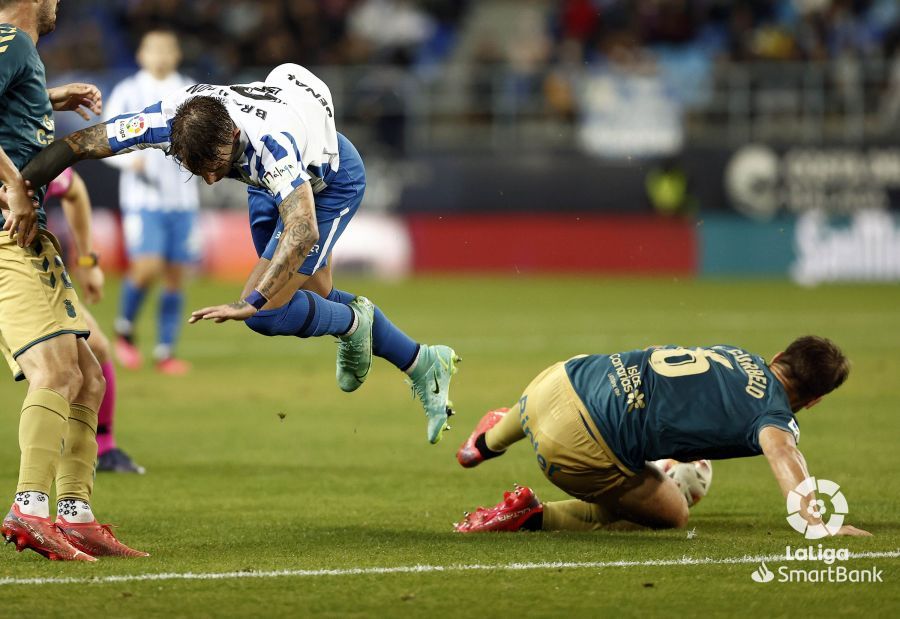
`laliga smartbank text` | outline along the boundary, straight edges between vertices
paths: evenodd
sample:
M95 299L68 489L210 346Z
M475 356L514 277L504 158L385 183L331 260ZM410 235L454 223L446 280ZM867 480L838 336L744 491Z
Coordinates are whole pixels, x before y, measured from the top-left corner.
M751 575L754 581L760 583L768 583L776 580L781 583L883 583L883 571L873 566L865 568L850 568L838 563L850 560L849 548L830 548L820 545L795 548L786 545L785 559L792 564L778 566L775 573L763 562ZM799 567L802 562L816 563L820 566Z

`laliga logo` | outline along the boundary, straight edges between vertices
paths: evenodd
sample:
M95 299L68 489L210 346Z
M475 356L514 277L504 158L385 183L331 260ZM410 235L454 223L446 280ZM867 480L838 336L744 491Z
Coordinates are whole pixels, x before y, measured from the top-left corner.
M819 539L838 533L843 523L844 517L848 511L848 504L838 484L830 480L808 477L787 495L788 522L798 533L804 533L806 539ZM815 491L818 499L810 502L806 509L808 515L820 518L824 522L814 525L809 523L801 512L802 499ZM831 512L826 521L826 516L829 512L826 502L821 496L830 497Z

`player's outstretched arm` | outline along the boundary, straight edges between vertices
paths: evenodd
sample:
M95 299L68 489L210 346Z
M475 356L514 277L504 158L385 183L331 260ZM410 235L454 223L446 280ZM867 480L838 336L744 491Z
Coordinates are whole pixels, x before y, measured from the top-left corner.
M34 187L40 187L45 186L58 176L62 171L80 161L88 159L102 159L113 155L107 135L107 129L105 123L100 123L71 134L62 139L56 141L43 150L33 159L28 163L22 171L22 176Z
M309 182L299 186L286 197L279 206L279 213L284 224L284 231L279 240L271 262L255 289L267 299L273 299L288 283L306 258L319 236L315 214L314 196Z
M75 244L78 254L78 259L74 266L77 280L81 285L85 300L89 304L97 303L102 299L105 276L96 259L97 255L93 252L91 228L91 202L87 188L83 180L77 172L73 172L72 182L68 190L61 198L61 203L64 214L73 234Z
M789 432L773 426L766 426L759 432L759 443L777 481L784 497L810 476L808 471L805 459L797 447L793 435ZM809 513L805 508L811 501L815 500L815 494L811 493L805 498L800 514L812 525L821 524L821 518ZM868 536L872 535L866 531L847 525L843 525L836 535Z
M279 295L297 271L312 247L318 239L318 230L315 215L315 206L313 193L307 181L295 189L279 204L279 212L284 224L284 230L278 241L273 258L254 289L246 299L229 304L203 308L192 313L189 322L194 323L200 320L214 320L217 324L229 320L245 320L251 317L269 301Z

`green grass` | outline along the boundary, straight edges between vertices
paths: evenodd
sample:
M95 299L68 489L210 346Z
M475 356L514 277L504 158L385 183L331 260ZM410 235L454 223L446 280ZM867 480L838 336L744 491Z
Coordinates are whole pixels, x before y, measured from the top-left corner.
M542 477L529 449L520 448L475 470L462 471L454 461L455 450L484 410L513 402L532 377L550 363L583 352L609 352L668 342L690 345L731 342L768 356L804 332L824 334L840 343L854 363L850 381L815 410L801 413L802 449L814 474L839 481L850 503L850 522L875 533L873 538L826 540L825 544L858 552L900 550L897 403L900 399L900 288L893 286L833 286L805 289L778 282L704 282L573 279L418 279L400 284L342 280L345 289L367 294L414 337L453 345L464 359L452 389L459 414L442 444L431 446L425 442L425 420L396 369L379 360L364 387L354 394L339 393L334 380L334 344L328 339L261 338L238 324L185 326L182 353L196 365L189 378L160 378L150 370L120 374L118 439L149 471L145 477L99 475L94 506L103 518L119 524L122 539L153 554L149 560L105 560L95 565L50 563L33 554L0 548L0 578L78 577L152 573L477 564L500 565L513 562L646 560L776 554L804 542L784 521L784 504L763 458L717 462L711 493L692 513L693 539L684 531L578 534L532 534L462 537L449 531L464 509L494 502L514 482L532 485L543 499L565 496ZM884 570L885 584L754 584L751 564L480 571L220 580L0 586L0 616L170 616L462 616L513 617L698 615L703 616L900 616L900 560L868 559L850 561L851 568L876 565ZM17 473L16 420L25 387L6 382L0 391L0 485L11 498ZM191 287L189 306L232 300L238 287L199 281ZM111 298L97 311L104 325L110 324L115 303ZM148 351L152 340L152 308L147 306L144 342Z

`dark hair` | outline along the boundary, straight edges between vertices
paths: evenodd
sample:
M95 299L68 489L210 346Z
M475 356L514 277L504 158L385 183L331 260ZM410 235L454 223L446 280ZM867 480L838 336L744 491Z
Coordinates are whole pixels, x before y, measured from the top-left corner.
M805 403L830 393L844 383L850 372L850 363L838 346L826 338L815 336L806 336L795 339L773 364L780 367L799 401Z
M232 145L234 124L223 102L213 97L197 96L185 101L179 105L172 122L169 154L192 172L205 172L207 166L216 162L219 156L219 150L223 145Z

